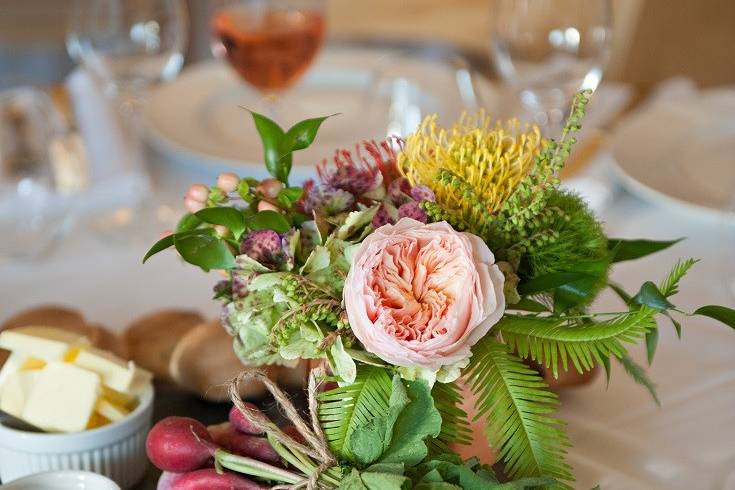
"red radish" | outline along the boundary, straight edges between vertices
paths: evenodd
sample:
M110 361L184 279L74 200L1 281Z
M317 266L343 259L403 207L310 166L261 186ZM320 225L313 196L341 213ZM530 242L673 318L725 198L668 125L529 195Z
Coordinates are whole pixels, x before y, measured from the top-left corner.
M291 424L281 427L282 431L296 441L304 445L306 442L302 434L298 430L294 425Z
M264 437L242 433L235 428L233 424L226 422L207 427L213 441L218 445L232 453L242 456L247 456L271 464L281 464L281 458Z
M173 473L164 471L159 478L157 485L156 490L171 490L176 482L186 475L185 473Z
M229 420L236 429L246 434L259 435L265 433L248 420L236 406L233 406L229 413ZM259 408L255 405L245 401L244 406L256 412L260 412Z
M209 433L204 425L192 418L171 416L159 421L148 433L146 443L146 452L152 463L161 470L177 473L182 473L195 470L204 467L212 456L216 448Z
M210 468L193 471L185 474L176 480L169 490L267 490L268 487L263 486L256 483L235 473L227 472L220 474L214 469Z

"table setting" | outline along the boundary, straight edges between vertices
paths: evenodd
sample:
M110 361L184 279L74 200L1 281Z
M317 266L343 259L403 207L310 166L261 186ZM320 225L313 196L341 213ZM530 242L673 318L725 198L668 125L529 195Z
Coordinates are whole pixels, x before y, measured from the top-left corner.
M207 18L185 0L73 1L64 43L75 68L51 88L22 82L0 91L0 444L0 488L6 489L502 489L562 488L615 490L735 488L735 369L735 256L733 143L735 132L735 86L707 87L681 75L645 88L604 76L616 30L610 1L523 2L491 0L490 70L457 46L330 37L329 4L320 0L211 0ZM206 25L212 57L194 62L185 59L197 25Z

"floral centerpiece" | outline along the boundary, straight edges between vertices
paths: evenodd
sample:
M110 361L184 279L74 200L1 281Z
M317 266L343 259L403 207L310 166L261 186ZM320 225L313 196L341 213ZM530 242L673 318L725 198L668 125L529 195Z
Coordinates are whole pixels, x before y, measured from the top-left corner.
M563 422L554 415L560 402L529 363L539 363L556 376L560 370L587 371L617 361L655 396L653 385L626 352L631 345L644 341L651 362L656 348L659 317L681 332L680 317L703 315L735 326L734 310L712 304L687 313L672 304L681 280L697 260L681 260L657 283L648 280L632 294L607 279L616 262L636 259L674 245L675 241L623 240L610 238L579 196L560 188L557 174L571 151L590 93L577 94L559 141L544 139L537 128L513 121L495 122L482 112L442 129L430 115L410 137L358 143L353 151L341 150L318 166L318 178L296 187L288 183L293 152L310 146L326 117L305 120L286 130L262 115L250 113L264 144L264 163L272 178L261 180L222 173L213 187L191 186L185 200L188 210L175 231L155 244L145 258L173 246L184 260L205 270L222 269L227 277L215 286L215 297L223 302L222 324L233 337L233 347L245 365L287 364L306 359L320 359L329 369L315 380L334 383L312 394L313 427L301 433L311 445L288 439L275 427L265 429L278 452L312 487L362 489L437 488L527 488L547 485L568 486L574 479L564 456L569 443ZM470 419L460 407L462 389L470 389L478 417L485 421L485 435L505 474L498 475L475 459L462 461L454 450L471 439ZM220 466L260 477L270 484L298 484L279 473L255 470L245 462L215 456ZM623 302L619 312L594 312L590 306L604 288L611 288ZM244 415L257 421L256 414L243 407Z

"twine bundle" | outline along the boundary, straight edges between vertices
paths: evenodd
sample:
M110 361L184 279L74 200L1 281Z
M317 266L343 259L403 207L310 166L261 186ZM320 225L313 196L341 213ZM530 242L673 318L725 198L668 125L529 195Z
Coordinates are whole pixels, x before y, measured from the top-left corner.
M304 475L304 479L291 485L276 485L273 489L286 489L293 490L303 488L314 490L320 487L319 477L323 471L336 464L336 459L331 452L318 419L317 403L318 383L317 378L323 373L319 367L310 371L308 386L308 405L311 421L311 429L300 415L287 395L260 369L247 369L239 373L229 384L228 390L232 402L249 422L289 449L301 452L318 462L317 468L309 475ZM274 423L261 413L246 407L241 397L239 388L241 382L254 379L262 383L273 396L276 402L307 443L302 444L285 433Z

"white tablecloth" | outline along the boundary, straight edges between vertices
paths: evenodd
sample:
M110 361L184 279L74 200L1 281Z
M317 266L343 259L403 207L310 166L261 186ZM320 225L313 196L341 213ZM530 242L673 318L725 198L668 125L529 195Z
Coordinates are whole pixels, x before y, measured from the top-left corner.
M567 420L574 447L569 451L578 481L574 487L587 490L599 482L604 490L685 489L735 488L735 331L700 317L684 321L683 340L678 342L672 326L662 325L659 348L650 374L657 384L662 407L658 408L643 389L634 383L615 365L608 390L603 375L587 387L562 393L562 416ZM157 237L116 244L100 238L85 227L79 227L59 243L51 255L33 262L0 264L0 321L20 310L43 303L68 304L80 309L90 320L120 330L136 316L165 307L193 308L216 316L219 305L210 299L212 286L216 279L180 262L171 251L158 256L141 266L141 257ZM621 193L602 214L608 234L613 237L666 239L687 236L687 241L642 261L619 264L612 277L632 290L648 279L660 280L678 257L698 257L702 260L684 282L675 303L682 308L715 303L733 306L733 299L725 285L728 267L722 250L732 250L732 242L725 243L720 221L701 222L644 203L629 194ZM178 202L188 183L214 177L181 171L157 161L158 201ZM619 308L612 297L601 298L600 307ZM635 349L635 358L644 364L643 349Z

